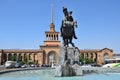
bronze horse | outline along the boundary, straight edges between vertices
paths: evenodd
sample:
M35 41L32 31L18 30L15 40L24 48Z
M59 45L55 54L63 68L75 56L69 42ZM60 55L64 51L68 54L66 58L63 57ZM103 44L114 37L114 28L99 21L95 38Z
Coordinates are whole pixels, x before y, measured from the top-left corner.
M73 47L75 47L74 43L72 42L73 36L76 40L77 38L75 34L74 27L76 26L77 28L77 22L73 20L73 18L71 14L72 14L72 11L68 12L67 9L68 8L63 7L64 19L62 20L62 24L60 29L61 31L61 35L63 39L64 45L65 46L69 47L67 46L69 46L69 42Z
M74 22L72 22L64 20L62 20L61 30L61 34L63 39L64 46L68 46L67 47L69 46L69 42L73 47L75 47L74 42L73 44L72 40L74 36L75 31L74 33L74 27L77 26L77 22L72 21Z

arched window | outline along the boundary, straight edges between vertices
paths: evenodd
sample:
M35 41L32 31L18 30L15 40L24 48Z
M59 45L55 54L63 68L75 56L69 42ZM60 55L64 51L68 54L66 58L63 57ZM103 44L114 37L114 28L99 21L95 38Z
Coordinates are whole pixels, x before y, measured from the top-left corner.
M12 54L10 52L8 55L8 60L11 60Z
M18 55L18 61L22 61L22 57L20 53Z
M7 54L4 53L3 56L3 62L4 64L7 60Z

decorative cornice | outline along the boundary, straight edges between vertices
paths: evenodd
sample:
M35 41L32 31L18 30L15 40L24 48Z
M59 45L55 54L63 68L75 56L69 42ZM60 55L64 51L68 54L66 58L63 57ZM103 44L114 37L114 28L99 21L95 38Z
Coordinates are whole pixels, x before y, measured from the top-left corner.
M44 47L49 48L47 47L52 48L54 47L55 48L60 48L60 46L58 45L52 45L54 46L50 45L42 45L39 47Z
M59 32L54 31L56 32L46 31L45 30L45 34L48 33L52 33L57 34L55 33L59 34Z
M61 41L53 40L47 40L45 41L43 42L59 42Z
M8 52L9 53L13 52L14 53L25 53L23 52L28 53L34 53L41 52L42 54L43 50L41 49L36 50L32 49L0 49L0 52L2 52L2 51L6 53ZM106 49L111 51L112 53L113 51L114 50L107 48L103 48L105 49L85 49L83 50L79 49L80 51L80 53L95 53L100 52ZM42 45L39 47L44 48L60 48L60 46L58 45L53 45L49 44L51 45ZM57 40L56 42L58 42Z
M113 50L108 48L105 48L101 49L90 49L80 50L81 53L90 53L94 52L97 53L95 52L100 52L106 49L112 52L113 52Z
M24 53L24 52L28 53L32 53L43 52L43 50L37 50L25 49L6 49L2 50L6 53L8 52L9 54L9 52L18 53Z
M89 50L85 49L87 50L80 50L80 53L93 53L94 52L95 53L101 51L97 49L95 50L91 50L93 49Z

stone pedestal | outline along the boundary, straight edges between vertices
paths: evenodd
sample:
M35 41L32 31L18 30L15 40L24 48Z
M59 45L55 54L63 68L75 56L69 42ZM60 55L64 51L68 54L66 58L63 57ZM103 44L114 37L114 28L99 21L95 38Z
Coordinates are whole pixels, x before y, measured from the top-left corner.
M80 53L78 49L79 48L73 47L60 47L60 52L59 59L58 63L60 66L56 68L55 76L61 77L62 76L74 76L79 75L79 72L78 73L76 67L73 66L74 62L79 62L79 57ZM65 54L67 54L67 60L65 60ZM81 72L80 72L81 75L83 73Z
M81 67L77 64L75 64L71 67L74 69L76 77L77 76L82 76L83 74L83 70L81 70Z
M61 68L62 72L62 76L75 76L75 71L73 67L69 64L68 65L68 61L65 61L64 64L62 64Z
M68 65L68 61L65 61L64 63L56 68L55 75L56 77L60 77L63 76L61 77L68 76L75 76L76 75L75 72L74 68L69 64Z
M72 66L75 61L78 62L79 62L79 57L80 53L78 49L79 48L73 47L67 47L67 54L69 61L70 59L70 63ZM65 54L66 50L65 52L65 47L60 47L60 52L58 64L60 64L60 65L64 63L65 58Z

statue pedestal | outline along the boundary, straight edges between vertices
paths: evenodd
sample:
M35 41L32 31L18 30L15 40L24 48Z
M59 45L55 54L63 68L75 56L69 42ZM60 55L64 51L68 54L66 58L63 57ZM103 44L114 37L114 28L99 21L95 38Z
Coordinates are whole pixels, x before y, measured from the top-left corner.
M78 49L79 48L73 47L67 47L67 58L70 60L70 63L72 66L74 62L79 62L79 57L80 53ZM65 54L66 50L65 52L66 48L66 47L60 47L60 51L58 64L60 65L64 63L65 59Z
M78 49L79 48L73 47L61 47L60 49L59 62L58 63L60 66L56 68L55 76L61 77L62 76L73 76L82 75L82 73L81 71L78 75L78 72L76 66L75 67L73 66L74 62L79 62L79 57L80 53ZM67 51L67 60L65 60L65 54Z

